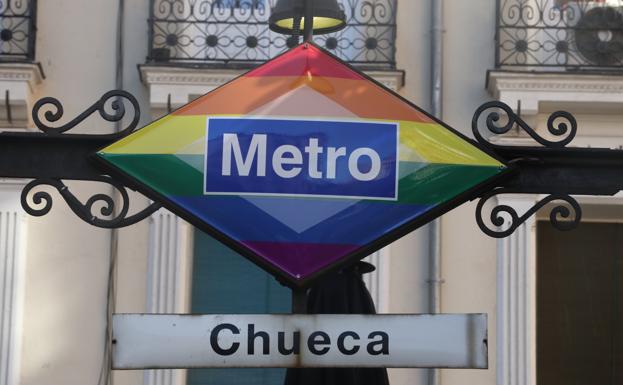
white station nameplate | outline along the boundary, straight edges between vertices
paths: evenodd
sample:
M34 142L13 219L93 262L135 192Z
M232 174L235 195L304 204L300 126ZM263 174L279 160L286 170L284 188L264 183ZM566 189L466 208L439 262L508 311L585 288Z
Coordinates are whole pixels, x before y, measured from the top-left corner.
M436 367L459 368L487 368L487 318L485 314L393 315L191 315L117 314L113 317L113 369L220 367Z

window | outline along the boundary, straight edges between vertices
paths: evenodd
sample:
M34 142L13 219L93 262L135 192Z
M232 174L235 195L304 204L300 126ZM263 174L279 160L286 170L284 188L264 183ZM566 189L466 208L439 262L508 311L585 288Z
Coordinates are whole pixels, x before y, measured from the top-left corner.
M623 224L611 223L582 223L575 231L561 232L555 229L547 222L539 222L537 229L538 244L537 249L537 385L582 385L589 384L610 385L623 384Z
M195 230L194 257L192 279L191 313L247 313L252 314L275 313L291 313L291 295L289 289L280 285L274 278L244 258L204 233ZM190 369L188 373L188 385L282 385L286 369Z

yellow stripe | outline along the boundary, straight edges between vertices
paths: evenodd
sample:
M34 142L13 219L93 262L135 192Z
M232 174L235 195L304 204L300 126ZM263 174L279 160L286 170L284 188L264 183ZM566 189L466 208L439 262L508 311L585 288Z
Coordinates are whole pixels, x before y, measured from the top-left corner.
M502 164L498 161L440 125L433 123L423 123L407 121L400 121L400 140L401 146L400 161L413 161L419 158L427 162L434 163L493 166L501 166Z
M195 115L168 115L154 122L102 150L102 152L112 154L203 154L203 138L205 137L207 116ZM407 121L400 121L400 161L421 161L434 163L495 166L501 166L501 163L443 127L435 123L426 123ZM373 121L385 121L374 118ZM366 121L369 119L360 119Z
M103 153L120 154L172 154L180 152L183 148L204 137L206 132L206 116L190 116L168 115L150 124L102 150Z

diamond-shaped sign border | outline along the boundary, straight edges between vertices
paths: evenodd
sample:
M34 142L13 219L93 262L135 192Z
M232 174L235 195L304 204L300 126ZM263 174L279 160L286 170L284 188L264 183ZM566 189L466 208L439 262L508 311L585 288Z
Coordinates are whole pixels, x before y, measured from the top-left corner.
M184 208L171 201L166 197L148 186L133 178L122 170L96 154L107 147L97 150L91 157L101 168L131 187L142 193L147 197L162 204L162 206L211 236L241 255L245 257L262 269L272 275L281 283L292 288L307 288L327 274L338 270L364 258L470 200L476 198L513 174L515 170L513 166L508 164L496 154L489 149L446 124L387 87L316 44L309 42L301 45L308 44L313 46L349 69L383 89L391 95L423 114L435 122L504 165L504 169L497 174L474 186L446 202L438 205L416 218L389 232L326 266L306 277L298 279L279 269L254 252L210 225L200 220ZM244 73L209 92L210 93L245 75ZM173 112L149 123L140 130L169 115ZM289 50L271 59L274 60L290 52Z

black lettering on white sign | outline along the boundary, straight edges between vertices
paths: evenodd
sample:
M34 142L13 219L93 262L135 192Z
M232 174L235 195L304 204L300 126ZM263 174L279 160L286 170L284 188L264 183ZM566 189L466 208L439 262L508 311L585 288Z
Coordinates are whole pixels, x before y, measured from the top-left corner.
M357 332L347 330L339 334L336 340L332 341L331 336L325 331L314 331L308 335L306 346L308 351L315 355L325 355L333 349L337 349L341 354L349 356L357 354L365 343L365 351L371 356L389 355L389 334L382 331L374 331L368 334L366 342L362 341L360 336ZM216 326L210 333L210 345L215 353L222 356L229 356L235 354L240 346L240 328L230 323L224 323ZM246 342L247 346L246 351L248 355L255 355L257 344L261 345L261 355L271 355L271 336L268 332L256 329L256 325L250 322L247 326ZM278 331L276 349L280 355L300 355L301 343L301 331L288 332L284 331ZM286 336L290 337L286 343Z

